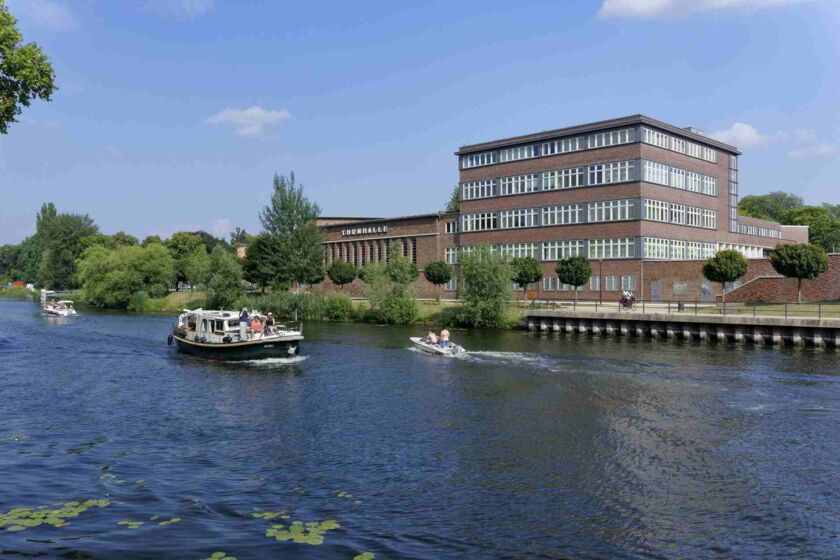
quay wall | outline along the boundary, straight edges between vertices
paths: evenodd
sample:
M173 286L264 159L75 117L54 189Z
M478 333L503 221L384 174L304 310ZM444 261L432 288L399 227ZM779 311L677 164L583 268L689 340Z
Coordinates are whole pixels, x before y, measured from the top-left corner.
M653 313L612 313L577 311L534 311L527 314L528 330L546 333L570 334L574 333L613 336L625 336L669 340L690 340L743 343L778 346L783 345L840 348L840 320L822 319L790 319L767 317L670 315Z

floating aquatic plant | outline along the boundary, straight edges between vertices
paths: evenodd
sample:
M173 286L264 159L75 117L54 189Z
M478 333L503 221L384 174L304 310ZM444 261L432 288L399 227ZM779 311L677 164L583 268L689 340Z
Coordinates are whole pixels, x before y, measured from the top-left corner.
M219 551L220 552L214 552L207 558L201 560L236 560L236 558L231 556L227 556L225 552Z
M176 517L171 518L171 519L159 522L158 524L162 526L164 526L180 522L182 521L182 519L177 517Z
M371 552L364 552L354 557L353 560L374 560L375 556L375 554Z
M315 521L304 523L300 521L294 521L290 526L280 525L274 525L266 531L266 536L274 538L279 541L291 541L300 544L318 545L323 544L325 532L340 528L340 524L335 520L326 520L322 522Z
M262 512L259 510L251 514L252 517L261 519L270 520L277 518L286 519L290 518L288 511L284 510L271 512L272 511Z
M336 496L340 498L351 499L353 498L353 495L343 491L336 493Z
M52 509L48 506L39 506L35 508L22 507L14 508L5 513L0 515L0 529L4 528L8 531L20 531L46 524L55 527L63 527L69 523L67 519L76 517L94 506L103 508L111 504L107 498L102 499L90 499L83 502L75 501L66 502L60 508Z
M143 525L145 523L142 521L128 520L118 521L118 525L124 525L128 527L130 529L136 529Z

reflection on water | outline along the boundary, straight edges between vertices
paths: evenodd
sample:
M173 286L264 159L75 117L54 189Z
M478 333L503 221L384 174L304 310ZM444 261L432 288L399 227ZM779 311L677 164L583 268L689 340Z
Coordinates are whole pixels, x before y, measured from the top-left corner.
M561 338L517 332L455 332L452 336L470 352L454 357L437 357L410 349L411 328L309 324L301 357L229 364L183 356L164 344L172 318L86 313L60 324L40 316L32 303L0 300L0 400L4 417L0 425L0 522L9 521L0 533L0 556L29 555L76 558L266 558L350 558L370 552L377 558L837 557L840 473L836 448L840 403L838 352L810 349L779 349L583 337ZM108 499L107 507L83 507L88 501Z

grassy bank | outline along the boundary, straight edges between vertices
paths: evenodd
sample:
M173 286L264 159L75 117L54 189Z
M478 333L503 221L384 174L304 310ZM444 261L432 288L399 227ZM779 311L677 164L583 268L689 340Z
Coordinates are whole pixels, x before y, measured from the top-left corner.
M35 297L39 294L25 288L15 287L10 288L0 288L0 297L17 297L26 296Z

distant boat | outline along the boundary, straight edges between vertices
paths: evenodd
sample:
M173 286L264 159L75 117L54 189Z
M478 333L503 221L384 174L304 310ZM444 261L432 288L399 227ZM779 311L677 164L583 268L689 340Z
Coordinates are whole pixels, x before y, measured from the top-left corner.
M167 340L168 344L176 343L179 350L192 355L221 360L248 360L296 356L300 351L300 342L304 339L300 325L290 323L278 324L267 332L247 333L243 339L241 335L239 313L235 311L211 310L188 310L184 309ZM255 311L249 317L265 317Z
M415 347L425 352L437 355L448 356L460 354L465 352L465 349L461 346L450 342L448 346L444 347L431 343L427 338L419 337L410 337L410 340Z
M75 316L77 313L73 305L74 302L70 300L62 300L57 302L51 301L46 303L43 308L46 315L56 317L64 317Z

